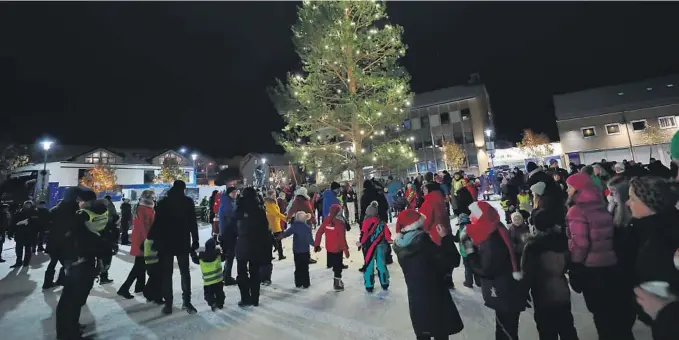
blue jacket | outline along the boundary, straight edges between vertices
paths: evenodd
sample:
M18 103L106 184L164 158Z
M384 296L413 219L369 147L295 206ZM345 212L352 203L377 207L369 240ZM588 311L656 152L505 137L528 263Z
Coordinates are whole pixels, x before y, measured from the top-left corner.
M294 221L285 231L283 234L284 237L289 237L290 235L294 235L293 240L293 253L299 254L300 253L306 253L310 252L310 246L313 246L313 239L310 226L305 223L297 221Z
M335 192L329 189L327 189L323 192L322 196L323 202L323 208L322 212L324 217L327 217L329 213L330 209L329 209L332 205L336 204L340 204L340 202Z
M399 180L393 179L387 186L387 194L386 192L387 199L389 204L392 204L399 190L402 189L403 185Z
M223 193L221 198L219 210L219 230L222 235L225 235L225 228L230 228L231 221L234 216L235 212L236 204L234 200L229 196ZM230 230L230 231L235 233L235 230Z

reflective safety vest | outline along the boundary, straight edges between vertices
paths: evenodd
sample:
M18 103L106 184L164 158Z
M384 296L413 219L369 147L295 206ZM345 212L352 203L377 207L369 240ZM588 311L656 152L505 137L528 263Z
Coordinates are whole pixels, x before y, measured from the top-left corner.
M152 249L153 240L146 239L143 244L144 262L148 265L155 264L159 262L158 256L158 252Z
M517 197L519 204L519 209L522 210L526 210L524 211L530 212L532 207L531 196L529 195L517 195Z
M90 231L98 235L101 235L101 233L105 228L108 223L109 217L108 210L102 214L98 214L91 211L87 209L82 209L79 211L85 212L89 216L89 220L85 224Z
M212 285L223 281L222 269L220 257L218 256L215 260L210 262L199 260L201 270L204 283L205 287L206 286Z

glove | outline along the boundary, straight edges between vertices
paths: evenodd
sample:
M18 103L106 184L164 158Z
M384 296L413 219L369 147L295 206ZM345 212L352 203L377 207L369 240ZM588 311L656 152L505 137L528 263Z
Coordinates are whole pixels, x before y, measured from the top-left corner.
M190 257L191 257L193 263L198 264L200 263L199 260L198 256L195 251L191 251L190 253Z
M191 250L195 251L196 250L200 247L200 246L198 241L194 241L191 246Z
M322 248L319 246L315 246L314 248L314 252L316 252L316 253L321 251Z

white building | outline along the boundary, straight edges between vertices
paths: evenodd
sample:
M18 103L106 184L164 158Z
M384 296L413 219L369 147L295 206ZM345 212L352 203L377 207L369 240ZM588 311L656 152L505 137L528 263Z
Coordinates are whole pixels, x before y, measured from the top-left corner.
M550 159L555 159L561 167L564 167L562 156L562 148L560 143L556 142L550 144L553 151L551 155L545 157L541 160L537 160L526 154L519 148L515 147L503 149L496 149L494 154L493 163L494 166L507 166L511 168L517 167L524 168L528 161L533 161L539 164L549 164Z

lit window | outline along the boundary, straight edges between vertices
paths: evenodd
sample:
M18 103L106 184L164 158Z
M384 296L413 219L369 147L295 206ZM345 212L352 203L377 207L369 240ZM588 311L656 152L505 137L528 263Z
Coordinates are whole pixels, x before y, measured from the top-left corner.
M668 116L664 117L659 117L658 119L659 127L662 129L676 128L677 126L675 116Z
M646 129L646 120L638 120L634 121L631 121L632 128L634 132L638 132L643 131Z
M582 136L586 138L588 137L592 137L596 136L596 132L595 127L586 127L581 129L582 135Z
M621 130L620 129L620 125L616 123L614 124L609 124L605 126L606 130L608 135L616 135L620 134Z
M97 151L85 157L85 163L92 164L100 163L107 164L114 164L115 162L115 158L113 155L106 152L101 151Z

